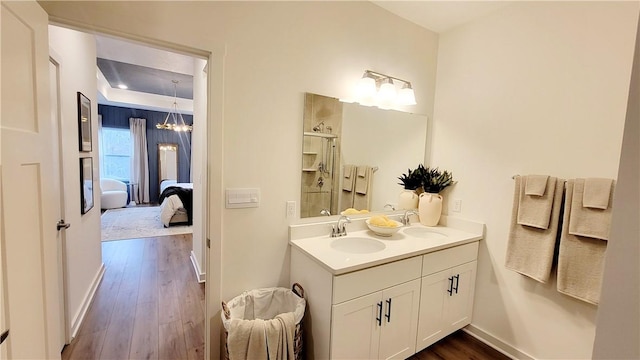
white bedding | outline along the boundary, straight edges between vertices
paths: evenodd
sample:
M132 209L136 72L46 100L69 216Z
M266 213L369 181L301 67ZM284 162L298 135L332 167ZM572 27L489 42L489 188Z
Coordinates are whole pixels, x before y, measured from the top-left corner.
M168 187L173 186L177 186L179 187L193 189L193 183L179 183L178 184L176 180L163 180L160 185L160 194Z
M160 215L161 221L165 227L168 227L171 219L178 209L180 209L184 207L183 203L177 195L171 195L164 199L161 205Z
M169 226L171 218L175 215L177 211L181 209L184 210L184 204L177 195L171 195L166 197L160 205L161 209L160 218L165 227ZM171 186L181 187L182 188L193 189L193 183L177 183L176 180L163 180L160 186L160 194L167 188Z

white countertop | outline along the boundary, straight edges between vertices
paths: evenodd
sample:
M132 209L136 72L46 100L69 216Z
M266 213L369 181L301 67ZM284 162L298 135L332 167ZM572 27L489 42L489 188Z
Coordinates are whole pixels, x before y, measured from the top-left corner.
M298 249L312 258L334 275L338 275L390 262L424 254L450 247L464 244L482 239L484 234L484 224L476 223L465 220L448 218L443 221L449 225L440 225L433 227L427 227L415 222L409 226L403 227L395 234L390 237L379 236L359 224L347 224L348 236L331 238L328 231L325 235L318 236L300 237L295 235L300 229L290 231L290 245ZM353 253L336 249L334 241L346 238L357 238L374 239L373 243L381 249L367 253ZM418 228L418 231L427 231L433 233L427 239L410 235L404 233L410 228ZM328 229L325 222L323 228ZM349 231L353 225L354 231Z

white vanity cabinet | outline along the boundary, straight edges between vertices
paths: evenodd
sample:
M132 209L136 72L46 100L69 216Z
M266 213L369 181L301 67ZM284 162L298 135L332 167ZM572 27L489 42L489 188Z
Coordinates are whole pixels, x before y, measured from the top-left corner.
M415 339L417 327L417 321L420 291L420 280L416 279L372 294L359 297L333 306L331 332L332 339L331 346L331 359L388 359L407 358L415 353Z
M352 220L347 237L333 238L327 235L333 222L290 225L290 283L300 283L305 288L306 312L303 321L304 353L306 359L405 359L445 336L470 323L472 312L478 245L484 234L484 224L461 219L451 218L436 227L425 227L419 224L414 224L387 239L372 235L363 219ZM340 246L351 240L353 247Z
M417 335L416 351L420 351L453 332L469 324L472 314L477 262L478 241L424 255L421 284L419 321Z

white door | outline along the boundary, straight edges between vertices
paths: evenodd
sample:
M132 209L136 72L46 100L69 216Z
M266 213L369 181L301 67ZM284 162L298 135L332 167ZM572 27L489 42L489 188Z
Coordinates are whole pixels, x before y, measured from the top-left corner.
M444 311L444 324L448 329L448 333L455 331L470 323L473 307L473 301L476 273L477 262L473 261L459 266L451 270L453 294L447 300Z
M1 139L1 159L3 254L4 290L7 301L5 305L8 316L6 326L10 327L10 336L2 346L7 346L7 358L40 359L60 358L59 337L60 325L56 232L56 211L58 207L54 185L51 180L53 176L53 162L49 99L48 36L48 16L35 1L23 2L3 2L1 4L1 119L0 123Z
M331 359L374 359L378 358L378 354L380 331L380 324L382 323L383 311L383 304L381 291L373 294L364 296L339 304L333 306L331 330Z
M422 277L419 317L417 336L416 351L419 351L429 346L445 336L443 327L443 310L444 304L450 296L448 291L451 284L450 275L450 270L446 270Z
M383 291L384 309L380 339L379 356L380 359L405 359L415 354L417 323L420 295L420 278L412 281L392 287Z
M58 342L60 350L67 343L71 342L70 331L70 326L67 314L66 287L66 257L65 252L66 230L71 225L65 222L64 183L64 178L62 170L62 165L63 159L61 141L62 122L60 108L60 64L52 54L49 59L50 99L50 111L51 135L53 139L52 147L53 161L53 175L51 179L52 184L52 188L57 190L56 202L59 204L56 215L59 220L56 242L57 246L58 273L59 277L58 282L59 297L60 331Z

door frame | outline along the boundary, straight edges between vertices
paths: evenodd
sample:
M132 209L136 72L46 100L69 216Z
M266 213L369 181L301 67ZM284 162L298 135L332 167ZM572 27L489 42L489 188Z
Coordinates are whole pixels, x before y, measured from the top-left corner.
M51 113L54 117L51 121L53 130L55 131L53 140L58 153L54 155L54 167L57 167L57 172L59 176L59 203L60 207L59 211L60 219L65 219L65 204L64 179L65 175L63 169L64 160L62 144L62 135L63 129L60 94L62 78L61 76L62 58L56 51L49 47L49 64L54 66L55 70L55 83L50 83L50 88L55 90L55 98L52 97L50 103ZM71 335L71 323L68 317L69 310L68 307L68 272L66 252L66 231L59 231L57 240L58 256L59 290L60 312L63 321L60 325L62 341L62 346L69 343L72 339Z
M216 44L205 50L160 40L65 19L54 16L49 16L49 25L64 27L91 34L98 34L119 38L136 43L202 58L207 60L207 89L206 104L207 114L205 120L207 125L205 142L206 148L203 154L203 163L207 164L203 172L206 176L206 181L203 181L203 195L206 200L205 206L206 210L203 215L203 245L204 265L206 270L205 279L205 359L211 358L214 353L216 358L221 352L220 340L222 324L219 314L221 309L222 257L222 223L224 196L222 181L223 176L223 129L224 107L224 60L226 56L226 46L222 44Z

